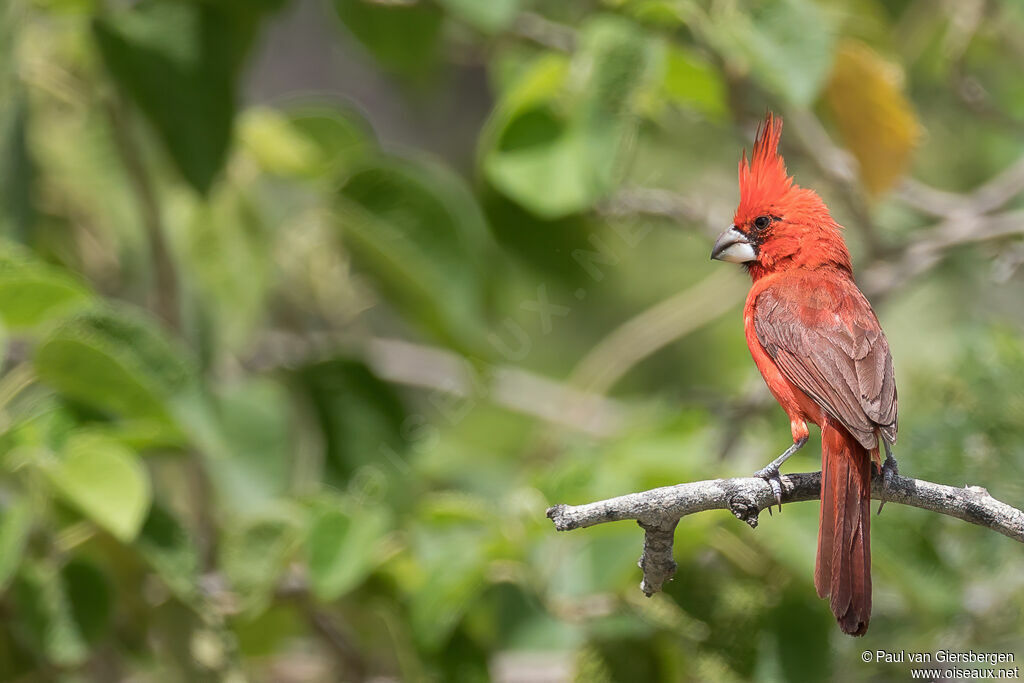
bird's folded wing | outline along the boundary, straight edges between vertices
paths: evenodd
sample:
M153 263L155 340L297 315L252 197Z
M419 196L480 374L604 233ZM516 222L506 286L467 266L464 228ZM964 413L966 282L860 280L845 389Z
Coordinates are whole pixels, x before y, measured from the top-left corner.
M851 281L816 283L812 281L795 286L768 287L758 295L754 307L754 326L758 340L786 377L820 405L823 410L846 427L866 449L877 447L876 429L891 443L895 441L897 429L897 397L891 357L887 341L867 300Z

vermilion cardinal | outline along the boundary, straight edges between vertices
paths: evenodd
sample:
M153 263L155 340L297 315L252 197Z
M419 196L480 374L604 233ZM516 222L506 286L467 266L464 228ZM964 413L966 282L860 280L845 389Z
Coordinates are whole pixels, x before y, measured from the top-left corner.
M794 184L777 149L783 122L769 113L759 130L749 163L744 155L739 165L740 200L732 225L717 239L711 258L744 264L753 282L744 309L744 329L749 350L771 393L790 417L793 445L755 475L767 480L781 505L780 465L808 441L808 422L819 425L822 435L821 502L815 584L819 597L827 598L843 633L862 636L868 628L871 610L870 529L871 462L880 463L879 443L885 446L886 460L882 468L887 484L897 469L889 448L897 435L897 395L889 346L871 306L854 281L851 260L839 227L817 193Z

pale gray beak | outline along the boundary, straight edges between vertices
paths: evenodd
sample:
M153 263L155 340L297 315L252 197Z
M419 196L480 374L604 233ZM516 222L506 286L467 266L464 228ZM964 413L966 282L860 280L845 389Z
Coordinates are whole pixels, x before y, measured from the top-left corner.
M731 226L719 236L711 252L711 259L737 263L743 263L756 260L757 256L754 246L747 237L734 226Z

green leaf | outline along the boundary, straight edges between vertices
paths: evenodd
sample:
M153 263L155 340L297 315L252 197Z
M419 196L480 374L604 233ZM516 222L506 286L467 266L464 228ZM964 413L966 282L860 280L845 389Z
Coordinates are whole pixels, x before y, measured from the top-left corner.
M636 128L639 96L646 89L651 72L653 50L645 35L625 20L601 17L590 22L581 31L580 47L570 69L562 58L553 55L540 59L505 95L492 116L482 137L484 174L495 187L542 218L556 218L586 209L615 189L621 153Z
M335 187L342 171L352 169L367 158L370 152L376 149L372 128L357 112L327 105L306 105L281 111L264 107L254 107L244 111L239 120L239 139L267 172L284 176L297 177L325 182Z
M477 325L482 316L489 243L488 231L481 212L473 196L459 177L440 165L394 159L384 159L354 172L339 191L336 206L343 236L361 266L371 274L376 282L408 316L451 345L465 349L473 349L481 335Z
M315 513L307 544L309 574L312 591L319 600L326 602L333 601L358 586L378 564L377 547L388 527L389 521L386 511L380 508L364 506L349 510L337 508L319 510Z
M36 208L33 202L33 189L38 171L28 143L28 127L29 109L28 98L22 87L13 88L15 94L5 109L0 109L0 225L8 221L10 232L20 240L25 240L36 216ZM0 32L0 40L7 42L6 32ZM0 59L4 59L6 55L0 55Z
M238 445L231 442L231 425L227 424L215 398L200 391L191 391L175 398L171 407L177 423L189 441L196 449L208 476L218 505L241 516L256 516L271 513L277 504L276 489L289 486L287 481L268 483L267 478L270 471L282 471L284 466L274 453L265 454L270 460L261 462L262 455L237 450Z
M543 218L552 219L585 209L608 192L607 166L595 167L584 160L583 141L566 122L560 120L555 110L548 106L542 106L516 117L504 131L497 150L487 157L484 170L495 187ZM606 149L615 149L618 140L610 138L600 141L607 144Z
M93 297L85 285L64 270L38 261L26 250L8 242L0 242L0 317L5 327L16 330L30 328L82 307Z
M629 16L641 23L646 25L671 29L677 28L685 23L683 20L684 14L679 3L674 0L637 0L626 4L625 10Z
M113 605L113 589L109 580L98 566L81 558L74 558L61 569L61 576L71 608L71 614L81 635L87 644L91 645L100 640L110 627Z
M232 630L237 638L239 653L246 658L261 658L278 656L281 650L287 648L294 642L296 634L304 632L308 627L305 616L291 604L281 601L272 605L264 612L251 619L234 619L231 624Z
M167 404L170 398L192 386L195 380L194 370L165 338L152 320L127 309L105 307L88 310L70 318L50 333L37 348L34 362L39 378L66 396L113 415L129 418L144 418L170 426L172 422Z
M238 124L240 141L253 155L265 171L285 176L296 176L308 173L315 162L317 151L311 143L303 138L292 128L284 115L276 110L264 107L254 107L247 110L240 116Z
M88 646L75 620L73 610L59 570L50 562L34 562L23 567L13 588L15 607L19 616L16 625L27 645L53 664L60 666L76 666L88 657Z
M6 506L0 514L0 593L4 590L20 565L32 526L33 516L31 507L27 501L16 499Z
M294 439L290 424L291 398L280 384L267 380L254 379L227 388L220 392L219 409L224 435L232 456L224 465L232 471L231 482L223 483L237 488L235 496L271 500L288 492L291 484L292 458Z
M728 111L725 84L719 72L705 60L690 50L670 44L664 51L662 92L668 101L717 119L725 115Z
M9 459L4 462L5 466L14 469L19 463L36 461L36 454L59 451L70 434L79 428L79 422L72 409L56 396L51 394L31 401L13 401L9 415L11 421L0 437L0 452Z
M772 609L768 622L773 625L780 665L786 681L833 680L830 654L830 635L835 632L834 622L813 595L807 582L797 582L796 587L783 591L778 605Z
M478 0L439 0L441 5L451 13L472 26L489 33L497 33L509 26L520 9L520 0L489 0L482 2Z
M65 444L63 458L55 464L46 466L44 471L60 496L90 519L123 542L130 542L138 533L151 502L151 492L148 474L136 455L117 443L93 434L73 435Z
M127 9L102 15L94 22L94 33L102 60L118 85L135 103L158 131L170 156L186 180L199 192L206 194L223 165L229 148L236 103L236 79L262 13L233 3L185 2L174 0L144 0ZM275 9L277 2L264 5L263 9Z
M341 172L352 170L367 158L370 152L376 149L376 142L371 125L355 110L340 110L335 107L310 105L288 110L287 115L292 128L316 148L316 158L313 165L309 170L310 174L334 183Z
M14 586L13 595L18 616L17 625L30 647L40 653L53 664L60 666L74 666L84 661L88 655L89 647L99 641L109 629L113 608L113 590L110 582L98 566L81 558L73 558L59 569L49 560L28 563L21 571Z
M437 545L429 551L432 557L422 559L425 565L426 576L422 584L417 586L410 597L410 624L417 639L426 650L437 650L442 647L486 584L487 558L479 534L471 533L464 534L437 534L428 542Z
M304 368L298 373L303 386L307 388L325 440L325 478L328 483L340 486L346 484L360 467L371 464L379 464L391 472L396 468L403 473L407 466L404 460L408 443L401 435L401 428L408 415L401 398L392 386L379 379L359 360L335 359Z
M358 112L331 105L317 105L313 104L279 110L265 107L254 107L245 111L239 118L239 139L265 170L279 175L323 181L335 188L341 172L352 169L367 158L370 152L377 150L372 128Z
M177 234L179 251L184 254L180 268L182 279L190 281L195 288L196 304L209 326L209 342L214 351L237 351L250 346L257 327L266 316L268 291L271 285L273 232L248 196L230 184L224 184L216 189L206 201L194 198Z
M224 535L219 550L219 563L234 590L238 593L241 611L252 617L264 610L271 601L275 589L289 561L301 543L301 526L296 518L286 512L241 521L236 525L232 525Z
M199 554L194 542L185 528L171 512L159 504L154 504L150 509L147 517L135 541L135 546L141 555L176 596L187 604L195 604L199 594L198 582L199 576Z
M335 9L344 25L381 65L390 70L412 76L422 75L430 69L436 61L443 15L439 9L431 3L424 2L408 3L384 3L365 0L334 0Z
M811 0L770 0L756 4L750 11L733 4L725 5L710 17L704 27L709 40L724 60L742 63L763 86L795 105L808 106L814 101L830 71L835 41L835 17Z
M573 214L555 219L542 219L505 195L492 189L484 189L483 207L497 243L507 252L513 254L544 274L549 282L565 283L572 291L593 283L589 271L581 267L566 268L567 256L578 250L582 253L594 252L595 225L585 214Z

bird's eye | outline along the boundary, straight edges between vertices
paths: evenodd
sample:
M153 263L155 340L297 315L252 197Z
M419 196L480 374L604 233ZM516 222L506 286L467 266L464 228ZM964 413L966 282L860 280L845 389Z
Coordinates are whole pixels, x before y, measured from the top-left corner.
M768 227L771 222L771 218L767 216L758 216L754 221L754 226L757 231L762 231Z

